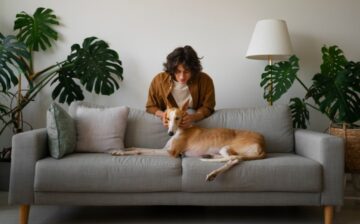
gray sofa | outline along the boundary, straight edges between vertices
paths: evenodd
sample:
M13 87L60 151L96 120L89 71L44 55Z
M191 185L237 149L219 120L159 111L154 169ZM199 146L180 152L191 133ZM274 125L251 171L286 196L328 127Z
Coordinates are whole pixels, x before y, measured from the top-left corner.
M194 205L217 206L324 206L324 222L328 224L332 223L333 208L343 204L343 142L340 138L308 130L293 130L289 108L283 104L270 107L242 109L219 109L211 116L196 125L204 127L223 127L258 131L265 136L266 141L267 159L243 162L211 182L205 182L205 175L222 164L201 161L197 158L174 158L159 156L128 156L118 157L103 153L74 153L57 160L50 157L47 147L47 129L39 129L18 134L13 137L13 145L9 199L10 204L20 205L20 223L27 223L30 205ZM137 109L130 109L126 130L125 147L162 148L169 138L158 118Z

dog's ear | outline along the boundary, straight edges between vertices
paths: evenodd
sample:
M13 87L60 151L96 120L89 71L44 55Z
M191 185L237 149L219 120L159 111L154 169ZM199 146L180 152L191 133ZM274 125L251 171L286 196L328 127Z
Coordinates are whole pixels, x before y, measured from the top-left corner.
M187 111L189 104L189 100L188 100L182 105L181 110L183 111Z
M165 111L169 110L171 107L172 106L167 103L166 104L166 110Z

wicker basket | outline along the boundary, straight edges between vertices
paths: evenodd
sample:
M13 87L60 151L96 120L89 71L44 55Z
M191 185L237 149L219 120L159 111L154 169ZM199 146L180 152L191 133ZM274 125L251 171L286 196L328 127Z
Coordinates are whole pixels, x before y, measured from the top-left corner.
M348 128L345 126L341 127L337 127L333 125L332 125L329 130L330 134L344 138L345 142L345 171L351 173L360 173L360 129L358 128L352 129Z

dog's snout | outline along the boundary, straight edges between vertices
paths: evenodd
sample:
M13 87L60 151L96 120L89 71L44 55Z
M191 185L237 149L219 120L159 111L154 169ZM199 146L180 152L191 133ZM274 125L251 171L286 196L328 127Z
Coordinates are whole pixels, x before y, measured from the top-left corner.
M173 136L174 134L174 132L173 131L169 131L168 134L169 136Z

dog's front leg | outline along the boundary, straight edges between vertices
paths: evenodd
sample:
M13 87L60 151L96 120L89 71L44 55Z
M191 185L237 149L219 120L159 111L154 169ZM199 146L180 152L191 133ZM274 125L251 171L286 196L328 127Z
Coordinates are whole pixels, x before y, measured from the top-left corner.
M174 139L171 144L171 147L169 151L168 152L170 155L176 158L180 156L182 153L186 145L182 139Z
M108 153L112 154L114 156L123 156L140 155L151 155L164 156L168 156L169 154L169 153L167 150L159 149L141 148L133 147L130 148L125 149L127 150L120 150L122 149L117 150L113 150Z
M141 150L140 150L136 148L128 148L125 150L120 149L116 150L111 150L109 153L114 156L119 156L134 155L138 155L142 154Z

